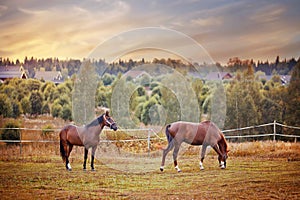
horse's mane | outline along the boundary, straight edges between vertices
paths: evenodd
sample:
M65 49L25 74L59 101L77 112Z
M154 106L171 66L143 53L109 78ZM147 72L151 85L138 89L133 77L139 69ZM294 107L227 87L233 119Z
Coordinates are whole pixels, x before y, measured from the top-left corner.
M223 134L221 132L221 135L222 139L221 139L223 144L224 144L225 149L223 150L227 151L228 146L225 138Z
M97 118L90 123L85 126L88 127L97 126L103 122L103 118L104 114L103 114Z

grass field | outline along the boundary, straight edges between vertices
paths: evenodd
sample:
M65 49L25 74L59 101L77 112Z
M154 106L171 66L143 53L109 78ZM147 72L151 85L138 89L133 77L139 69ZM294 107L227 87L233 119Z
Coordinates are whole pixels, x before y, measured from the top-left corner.
M70 172L66 171L56 148L49 148L45 146L24 149L23 155L19 155L19 146L12 146L8 148L2 144L0 162L0 193L1 199L300 199L300 152L298 143L246 143L244 144L230 144L232 152L227 163L227 169L223 170L219 169L215 154L210 153L204 161L205 170L200 171L198 165L198 150L190 149L179 156L179 162L182 172L178 174L172 166L171 154L167 155L169 159L164 172L159 172L160 162L150 171L136 173L121 171L111 168L99 158L96 160L96 172L82 170L82 149L75 149L71 156L73 170ZM36 151L44 151L39 156ZM140 168L145 166L131 166ZM157 160L161 161L158 154Z

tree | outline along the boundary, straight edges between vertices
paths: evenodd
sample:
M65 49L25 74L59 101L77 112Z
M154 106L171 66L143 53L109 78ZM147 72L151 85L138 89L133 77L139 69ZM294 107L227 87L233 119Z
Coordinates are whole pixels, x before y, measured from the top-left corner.
M0 94L0 115L2 115L4 117L11 117L13 112L13 109L8 96L5 94Z
M34 115L38 115L42 113L42 104L43 100L42 96L39 91L36 91L32 92L32 93L29 99L29 100L31 104L31 112L30 114Z
M31 104L29 98L30 97L26 97L20 100L22 101L20 102L23 114L30 114L31 112Z
M62 108L63 109L61 105L56 101L52 106L51 113L53 117L60 117L62 112Z
M285 101L286 109L285 120L286 124L296 126L300 126L300 79L300 62L299 60L297 64L294 68L292 72L290 83L287 89L286 102Z
M11 121L7 122L4 126L4 130L2 132L2 138L0 139L5 140L20 140L20 130L17 128L19 128L19 124L13 121ZM12 143L7 143L10 144Z
M61 118L65 120L70 120L71 122L72 118L72 111L71 106L67 105L64 105L62 109L61 116Z
M42 108L42 114L50 114L50 108L48 103L44 103L43 107Z
M20 116L21 112L21 107L19 102L15 101L13 101L12 104L13 111L12 109L13 113L12 111L12 117L14 118L18 118Z

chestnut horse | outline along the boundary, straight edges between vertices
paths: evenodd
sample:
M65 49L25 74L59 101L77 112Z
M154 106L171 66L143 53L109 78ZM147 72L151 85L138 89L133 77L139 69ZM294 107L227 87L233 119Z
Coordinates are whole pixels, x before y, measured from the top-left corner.
M211 146L217 153L219 162L221 169L226 169L226 162L228 150L227 149L227 144L224 136L217 126L213 122L209 121L205 121L200 123L195 123L179 121L180 122L175 122L166 126L166 135L168 142L168 146L163 151L162 163L160 169L162 172L164 169L165 159L167 154L174 148L173 154L173 158L175 169L179 172L181 171L177 164L177 157L181 143L185 142L191 145L202 145L201 159L199 165L200 163L200 169L203 170L203 162L205 155L206 147Z
M60 135L60 151L62 159L65 163L66 169L70 171L72 170L71 166L69 162L69 157L71 152L74 145L79 146L85 146L83 169L86 170L86 162L89 148L92 148L91 163L91 168L94 172L94 160L95 152L100 140L99 136L102 130L105 126L109 127L115 131L118 129L116 124L107 110L106 113L100 116L96 119L90 123L84 126L80 127L73 125L68 125L63 128L60 132L59 137Z

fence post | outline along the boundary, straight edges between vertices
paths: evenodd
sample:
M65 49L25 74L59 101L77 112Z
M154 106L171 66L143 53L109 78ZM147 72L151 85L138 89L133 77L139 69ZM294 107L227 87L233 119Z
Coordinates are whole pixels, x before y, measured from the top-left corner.
M147 140L148 146L148 155L150 158L150 144L151 146L150 141L150 136L151 132L149 128L148 130L148 136Z
M275 143L276 139L276 120L274 120L273 129L273 140Z
M20 133L20 155L22 155L22 131L23 130L19 129Z

